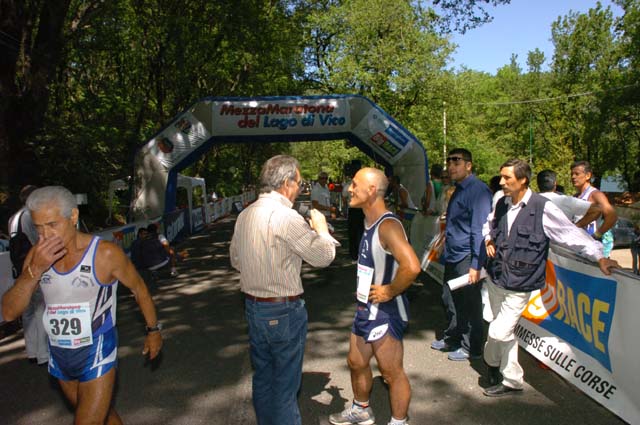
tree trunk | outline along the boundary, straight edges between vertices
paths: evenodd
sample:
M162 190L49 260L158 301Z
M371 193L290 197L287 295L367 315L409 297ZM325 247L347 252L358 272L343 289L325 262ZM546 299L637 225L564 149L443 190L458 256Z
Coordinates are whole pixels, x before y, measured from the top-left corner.
M66 16L69 8L70 0L42 1L25 2L21 0L0 0L0 36L0 97L0 185L8 187L10 194L15 195L24 184L41 184L36 147L32 145L33 139L43 128L49 95L48 86L61 59L64 42L63 30Z

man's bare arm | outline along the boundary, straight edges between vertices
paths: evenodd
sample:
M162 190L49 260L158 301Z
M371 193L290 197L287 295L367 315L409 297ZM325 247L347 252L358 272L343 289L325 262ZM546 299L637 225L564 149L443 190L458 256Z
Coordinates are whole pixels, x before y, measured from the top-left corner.
M380 225L379 232L380 241L383 247L392 253L398 264L398 269L395 277L391 283L386 285L371 285L369 300L376 303L382 302L386 302L405 291L412 283L421 270L419 261L413 249L406 239L403 229L400 223L394 220L384 220Z
M581 228L586 227L590 222L594 221L600 217L602 213L602 210L598 204L592 203L588 210L582 218L575 223L576 226Z
M118 246L110 242L101 241L99 251L96 259L98 270L105 268L109 271L110 276L117 279L124 285L131 290L142 312L147 327L155 327L158 323L155 306L144 280L142 279L129 259ZM162 337L160 332L149 332L145 339L142 355L149 354L149 358L152 359L158 355L162 346Z
M600 234L600 235L612 228L615 224L617 220L617 214L614 208L609 202L607 197L603 192L597 191L592 194L591 199L600 207L602 211L603 221L602 225L595 231Z

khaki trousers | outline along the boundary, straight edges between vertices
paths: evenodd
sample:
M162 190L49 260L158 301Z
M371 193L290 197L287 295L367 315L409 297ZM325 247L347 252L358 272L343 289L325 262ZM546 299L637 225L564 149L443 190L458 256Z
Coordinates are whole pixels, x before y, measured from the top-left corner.
M488 291L490 304L494 319L489 326L488 335L484 351L484 359L489 366L498 367L503 377L503 384L508 387L519 389L523 387L523 370L518 361L518 345L514 333L517 323L529 300L531 293L509 291L495 285L490 279L486 279L485 284Z

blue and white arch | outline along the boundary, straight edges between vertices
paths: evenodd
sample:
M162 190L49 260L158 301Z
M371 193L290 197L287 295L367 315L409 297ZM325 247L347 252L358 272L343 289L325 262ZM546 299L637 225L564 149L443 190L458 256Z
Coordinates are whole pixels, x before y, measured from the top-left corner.
M421 142L406 129L375 104L365 97L354 95L329 95L325 96L299 96L238 98L210 97L199 100L177 116L163 129L138 150L134 163L134 188L132 200L133 219L157 216L175 210L177 179L178 173L194 162L215 144L222 143L304 141L346 139L377 162L400 177L404 186L408 188L413 199L422 199L429 176L427 155Z

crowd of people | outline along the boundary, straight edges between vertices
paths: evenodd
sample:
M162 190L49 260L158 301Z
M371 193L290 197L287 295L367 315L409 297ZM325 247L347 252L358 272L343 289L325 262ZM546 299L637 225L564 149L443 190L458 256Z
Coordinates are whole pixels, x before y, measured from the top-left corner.
M472 153L465 149L453 149L446 159L447 168L434 166L419 209L398 176L387 177L379 169L363 168L349 175L342 194L350 216L360 209L364 216L362 231L349 222L349 253L357 261L355 310L347 357L354 399L344 410L328 417L333 425L375 424L375 414L368 401L372 386L371 360L375 359L384 380L388 385L391 410L390 425L407 424L412 388L403 367L403 335L407 325L409 308L405 292L420 272L420 263L410 243L401 217L408 212L440 216L444 233L442 299L447 326L430 347L446 353L450 361L483 359L487 367L485 396L503 397L523 390L523 371L518 362L518 345L513 331L533 291L543 288L550 242L557 243L596 263L605 275L619 265L608 257L606 234L617 218L605 195L590 186L592 171L588 162L575 162L570 169L577 196L571 197L557 193L556 174L548 169L538 174L537 181L541 194L530 190L532 174L529 164L516 158L503 164L492 188L474 175ZM240 273L249 331L252 362L254 366L253 402L259 424L301 423L296 397L300 382L307 322L300 271L302 261L321 268L331 263L336 252L326 222L339 210L331 202L326 173L321 173L311 193L312 207L309 223L291 209L302 185L298 162L292 157L280 156L270 159L262 169L260 198L239 215L231 244L231 263ZM486 285L492 317L485 341L481 287ZM467 284L453 290L447 282L463 277Z
M388 384L391 413L389 425L407 425L412 386L403 367L403 337L409 321L409 307L406 291L421 271L421 264L407 238L406 214L421 214L440 217L444 241L441 262L445 265L441 299L447 324L430 347L446 354L450 361L485 360L487 387L482 390L487 397L503 397L523 391L523 371L518 362L518 345L513 331L533 291L543 287L550 241L559 244L596 263L605 275L619 265L608 257L611 247L610 229L616 221L616 213L604 194L591 186L592 170L588 162L579 161L571 165L571 177L577 196L571 197L557 192L557 175L549 169L537 173L538 193L531 190L532 171L528 163L515 158L504 163L489 186L475 176L472 152L462 148L450 150L445 167L434 165L419 208L397 176L387 176L377 168L352 169L341 194L348 220L349 254L356 263L356 300L347 357L354 397L344 410L329 416L330 424L375 424L374 408L368 403L373 381L371 363L374 358L384 380ZM73 194L61 186L25 189L24 206L11 220L13 232L29 232L30 248L16 268L16 284L2 297L2 312L7 321L24 315L28 357L46 365L75 410L76 422L123 423L111 404L117 363L116 292L119 281L133 292L146 324L143 354L155 359L162 348L161 328L151 295L140 272L168 268L172 277L176 274L176 254L154 223L140 230L131 250L131 259L115 244L77 230L78 211ZM340 212L328 188L328 175L322 171L311 191L312 207L306 217L292 208L302 188L299 161L288 155L270 157L261 169L259 199L239 213L230 246L230 262L240 275L253 369L252 390L253 407L259 424L302 424L297 399L301 381L308 321L301 275L302 261L320 269L333 263L338 243L332 236L329 222ZM487 288L492 316L485 341L481 287ZM26 332L29 315L44 316L38 323L45 329ZM467 284L454 290L447 282L463 277ZM35 347L43 334L48 341L45 352Z

